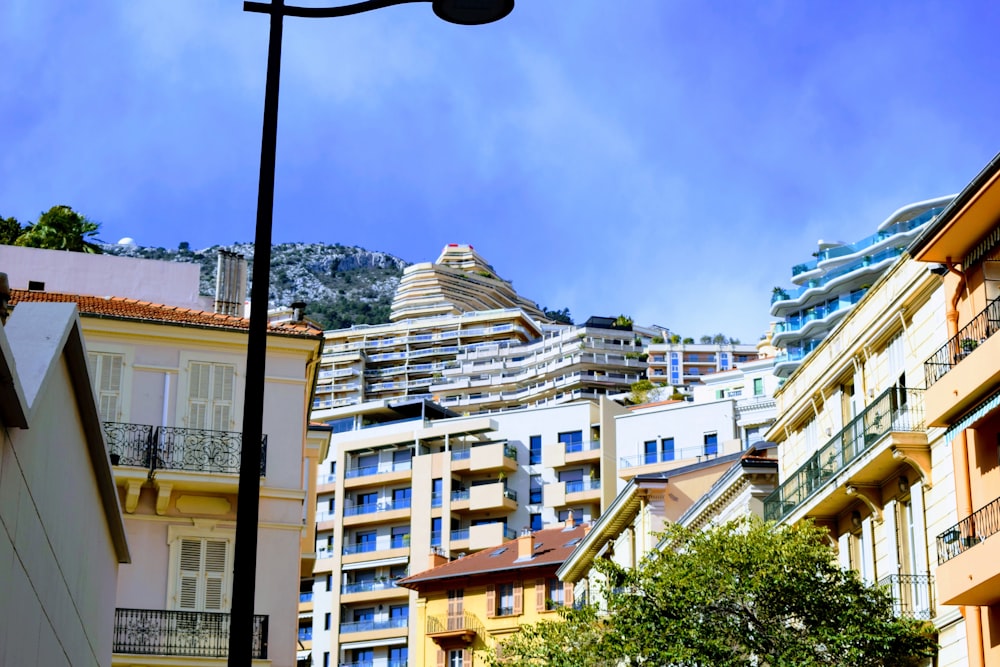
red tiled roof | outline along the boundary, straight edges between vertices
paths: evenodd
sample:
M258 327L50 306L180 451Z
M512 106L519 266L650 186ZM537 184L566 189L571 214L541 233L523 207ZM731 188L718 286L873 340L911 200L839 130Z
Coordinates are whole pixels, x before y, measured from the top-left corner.
M510 540L495 548L489 548L446 563L426 571L399 580L396 585L420 590L424 585L439 582L443 584L448 580L473 577L507 571L545 568L554 572L569 556L583 537L588 526L584 523L568 529L563 526L535 531L533 535L535 547L531 559L518 559L518 539Z
M11 307L21 302L74 302L82 315L128 320L144 321L238 331L246 331L249 327L249 319L234 316L113 296L106 297L11 289ZM290 323L268 324L269 333L307 337L318 337L311 327Z

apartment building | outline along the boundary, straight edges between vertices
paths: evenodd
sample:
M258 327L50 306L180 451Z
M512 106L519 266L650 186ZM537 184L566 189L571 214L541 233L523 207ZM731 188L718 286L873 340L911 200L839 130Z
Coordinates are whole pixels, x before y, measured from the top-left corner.
M645 348L653 338L666 332L658 328L640 327L617 318L593 317L578 326L551 323L535 304L520 296L470 246L448 245L437 262L408 266L395 295L390 324L364 325L327 332L313 412L315 419L335 424L335 428L350 428L358 406L370 401L427 395L442 405L464 414L542 406L623 393L646 374Z
M647 350L647 378L657 384L665 384L683 393L690 394L694 388L704 382L706 376L727 371L759 358L759 350L757 345L733 343L689 343L667 342L649 344Z
M308 609L302 608L299 628L309 637L313 665L399 664L417 653L424 627L409 622L416 613L417 596L396 585L396 581L423 568L433 550L449 558L498 547L524 529L536 531L571 518L582 523L594 520L615 497L615 484L602 484L616 477L614 418L625 409L606 399L461 417L423 397L366 403L356 422L365 427L333 434L329 456L321 468L318 490L316 563L312 579L303 581L302 594L310 598Z
M925 395L925 360L945 342L941 313L944 299L940 276L905 255L888 268L777 390L778 418L765 437L777 444L781 483L764 501L764 518L788 524L808 519L828 528L843 567L856 570L866 583L887 585L894 598L897 613L933 621L939 632L940 649L936 665L965 665L964 622L958 609L936 595L935 577L940 568L932 555L934 537L954 523L954 478L951 449L941 429L928 422Z
M132 558L87 367L87 355L76 310L71 304L24 304L0 328L0 665L64 665L74 667L101 667L111 663L115 606L114 593L119 568ZM6 294L0 294L0 323L6 318Z
M953 197L947 196L906 205L897 210L879 225L875 233L854 243L820 241L813 260L792 266L792 288L774 287L771 298L771 315L780 319L771 342L781 350L775 372L780 377L788 377L808 354L812 352L838 323L860 300L883 272L892 266L927 223L940 213Z
M119 567L111 643L111 665L223 665L228 651L229 613L239 470L247 320L233 316L116 297L99 297L13 289L15 312L38 301L77 305L89 367L131 551L131 563ZM315 485L306 483L307 457L322 454L322 444L306 437L306 419L322 338L290 323L269 327L261 481L253 657L262 664L291 667L296 661L296 626L303 517Z
M474 654L496 651L498 641L525 625L556 617L558 608L574 602L573 587L557 578L554 573L591 527L569 519L562 525L534 532L526 531L515 539L504 542L499 547L448 561L438 554L432 554L431 568L398 581L400 586L415 591L417 598L415 624L423 630L409 664L449 667L470 667L483 662L474 658ZM387 667L406 667L406 663L390 663Z
M927 426L944 429L943 446L951 455L940 464L954 477L946 492L954 494L946 521L937 524L929 539L931 566L936 565L937 594L940 605L959 605L965 619L967 664L977 667L1000 664L1000 563L996 556L1000 539L1000 447L1000 335L1000 287L1000 155L987 166L923 232L910 248L915 260L943 274L943 297L934 303L938 310L933 338L937 346L920 349L924 370Z

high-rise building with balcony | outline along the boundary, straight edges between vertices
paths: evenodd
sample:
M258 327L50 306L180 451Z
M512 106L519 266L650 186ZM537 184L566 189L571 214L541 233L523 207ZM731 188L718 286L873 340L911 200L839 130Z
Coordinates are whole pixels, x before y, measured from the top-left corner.
M775 287L771 296L771 315L779 319L771 343L780 349L775 372L779 377L788 377L808 354L814 350L845 315L866 293L875 282L899 257L927 224L952 200L953 195L906 205L896 211L880 224L875 233L854 243L820 241L813 260L792 266L792 288Z
M916 260L943 274L943 298L937 300L938 317L932 337L935 349L920 348L922 353L927 426L944 429L943 440L950 453L939 470L935 469L935 489L940 485L938 475L953 475L953 499L931 541L932 564L936 565L938 603L960 607L964 621L967 664L976 667L1000 664L1000 560L996 556L1000 543L1000 337L1000 158L996 157L923 232L909 249Z
M524 529L537 530L571 518L582 523L594 520L616 493L613 418L625 409L610 400L586 401L463 417L419 397L365 404L357 423L366 426L332 435L330 455L321 467L317 499L317 558L312 579L303 582L302 594L309 598L309 608L300 615L302 626L310 636L313 665L404 664L422 650L423 626L409 620L417 617L417 595L395 585L397 579L424 569L432 550L448 559L502 545Z
M730 370L757 359L760 355L758 344L724 343L688 343L667 341L652 343L647 348L647 378L656 384L667 385L682 393L691 394L695 386L700 385L706 376Z

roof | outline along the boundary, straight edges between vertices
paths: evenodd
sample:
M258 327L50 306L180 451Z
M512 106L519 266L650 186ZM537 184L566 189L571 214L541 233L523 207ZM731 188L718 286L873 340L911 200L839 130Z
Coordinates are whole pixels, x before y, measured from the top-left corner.
M150 322L235 331L248 331L249 319L224 314L148 302L129 298L112 296L93 296L41 291L11 289L11 306L25 302L75 303L81 315L103 318ZM286 322L268 325L269 333L296 337L319 338L319 334L312 332L308 326L300 323Z
M518 559L518 540L522 538L507 541L498 547L484 550L446 563L421 573L407 577L397 582L398 586L419 590L427 584L438 582L443 584L451 580L503 572L520 571L544 568L553 572L571 553L589 529L589 524L580 524L570 528L563 526L533 532L534 548L531 559Z

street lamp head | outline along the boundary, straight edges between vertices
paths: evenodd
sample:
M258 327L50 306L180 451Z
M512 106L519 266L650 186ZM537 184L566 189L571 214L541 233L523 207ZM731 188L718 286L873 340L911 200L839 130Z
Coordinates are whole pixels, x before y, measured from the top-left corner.
M433 0L433 11L440 18L451 23L463 25L480 25L495 22L507 16L514 9L514 0Z

